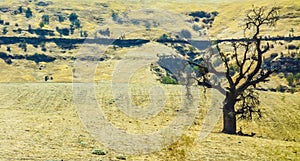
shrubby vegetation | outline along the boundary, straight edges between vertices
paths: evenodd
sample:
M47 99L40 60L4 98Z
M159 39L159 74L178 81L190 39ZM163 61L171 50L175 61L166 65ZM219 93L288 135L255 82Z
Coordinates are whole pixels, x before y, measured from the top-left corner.
M46 14L42 16L42 22L46 25L50 24L49 23L49 15L46 15Z
M39 25L40 28L43 28L45 26L44 22L40 22Z
M58 21L60 22L64 22L64 18L60 13L58 16Z
M25 17L28 18L32 17L33 15L31 9L30 10L29 6L25 12Z
M72 22L73 22L78 19L78 15L75 13L71 13L69 16L69 21Z
M79 16L75 13L71 13L69 16L69 20L71 23L70 27L71 33L72 34L73 34L74 28L75 27L76 28L80 28L81 26L80 20L78 18Z
M287 81L289 86L295 86L299 84L300 82L300 73L296 73L298 74L290 74L289 77L288 75L286 79Z
M164 74L161 79L161 83L166 84L178 84L177 80L171 77L167 76L164 76Z
M2 32L3 36L4 35L8 32L7 27L3 27Z

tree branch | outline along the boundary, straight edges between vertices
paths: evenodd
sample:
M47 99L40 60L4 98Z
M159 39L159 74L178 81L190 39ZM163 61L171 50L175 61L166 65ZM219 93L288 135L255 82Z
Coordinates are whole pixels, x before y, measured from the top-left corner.
M225 65L226 69L226 74L225 74L229 84L230 88L230 90L236 89L235 88L234 83L230 75L230 69L228 63L228 61L226 57L222 51L221 53L221 51L218 45L217 44L217 49L221 58Z

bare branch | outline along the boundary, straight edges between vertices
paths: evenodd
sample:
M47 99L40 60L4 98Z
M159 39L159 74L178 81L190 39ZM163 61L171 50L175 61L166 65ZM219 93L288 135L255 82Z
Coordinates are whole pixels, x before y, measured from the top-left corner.
M249 67L246 71L247 72L243 73L245 62L246 64L247 59L247 55L249 51L249 47L251 43L250 42L246 42L246 44L241 45L245 47L245 50L243 54L243 58L242 62L239 66L240 68L239 72L239 76L236 80L235 84L233 85L237 86L242 79L245 78L245 74L249 71L252 65L253 60L251 63Z
M258 36L260 32L260 28L262 25L273 26L279 18L278 16L278 12L279 8L275 7L272 7L268 12L267 8L263 7L254 8L251 10L250 10L246 17L245 22L246 22L244 30L244 32L253 28L254 28L255 32L255 34L251 37L254 39L258 38Z
M231 91L234 87L235 89L234 83L230 75L230 69L227 58L224 54L225 53L221 52L220 48L217 44L217 49L221 57L221 58L225 65L226 69L226 74L225 74L230 86Z

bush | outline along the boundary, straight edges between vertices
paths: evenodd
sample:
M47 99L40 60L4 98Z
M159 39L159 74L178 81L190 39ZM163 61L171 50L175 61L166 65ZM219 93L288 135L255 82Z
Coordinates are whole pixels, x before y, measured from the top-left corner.
M211 14L214 16L217 16L219 13L217 11L213 11Z
M293 75L289 75L286 79L288 83L289 86L292 86L294 83L294 76Z
M56 27L56 31L61 35L59 36L69 36L70 32L69 28L64 28L60 29L59 27Z
M31 8L30 10L29 6L25 12L25 17L28 18L32 17L33 14L32 13Z
M56 15L58 16L58 21L60 22L64 22L64 17L63 16L59 14L60 15Z
M85 32L83 33L84 37L88 37L88 35L87 31L83 31Z
M19 6L18 9L19 13L23 13L23 9L22 6Z
M169 38L167 34L162 34L164 35L160 36L159 40L167 40Z
M75 27L76 28L80 28L81 26L81 24L79 20L78 19L73 22L73 23Z
M287 49L292 50L298 50L300 48L298 46L292 45L288 45Z
M3 36L4 35L8 32L7 27L4 27L2 31Z
M162 76L161 81L161 83L166 84L178 84L177 80L171 77L167 76Z
M78 15L75 13L71 13L69 16L70 23L71 22L73 22L78 19Z
M112 16L113 21L117 21L118 19L118 13L117 13L113 11Z
M293 86L298 85L300 78L300 73L298 73L294 75L292 74L287 76L286 79L288 83L289 86Z
M282 93L286 91L287 89L287 87L280 85L279 86L278 85L276 89L278 92L282 92Z
M212 16L210 14L203 11L195 11L197 12L193 12L189 14L189 16L203 18L209 18Z
M213 40L211 41L212 45L214 45L218 44L218 40Z
M92 149L92 154L99 155L106 155L106 152L100 149L94 149L93 151Z
M45 24L49 24L49 16L47 15L43 15L42 18L42 22Z
M32 34L32 28L30 24L28 26L28 32Z
M8 58L4 60L6 64L7 63L8 65L12 64L12 62L11 58Z
M39 28L43 28L45 26L44 22L40 22L39 26L41 27Z
M115 157L118 159L121 160L126 160L126 156L123 155L119 155Z

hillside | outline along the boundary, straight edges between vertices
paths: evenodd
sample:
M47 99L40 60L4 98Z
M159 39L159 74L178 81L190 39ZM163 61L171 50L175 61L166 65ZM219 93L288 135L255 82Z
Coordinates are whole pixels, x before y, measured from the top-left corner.
M104 1L86 0L82 1L76 0L63 1L55 0L28 0L12 1L0 1L0 129L0 160L154 160L299 160L300 144L300 98L299 88L300 82L296 77L300 70L299 48L300 22L300 1L288 0L273 1L265 0L228 0L220 1L188 0L152 1L134 0L126 1L122 0ZM237 129L244 134L256 134L252 136L228 135L222 133L222 105L223 97L217 91L193 85L189 88L175 83L163 84L161 80L166 71L154 72L162 68L153 68L162 55L187 56L179 52L200 52L204 48L219 41L238 40L244 37L242 24L248 9L252 6L280 6L280 19L274 28L265 28L261 31L265 37L265 42L274 45L264 57L264 61L277 61L281 69L272 75L270 82L261 84L257 87L260 98L260 108L262 112L262 118L249 121L238 121ZM152 137L136 141L137 137L144 138L149 133ZM192 92L193 96L191 102L187 92ZM185 47L190 41L195 47ZM97 123L100 116L105 119ZM113 134L118 130L122 131L117 135ZM100 105L101 111L95 111ZM123 147L123 151L114 151ZM293 78L292 83L289 78ZM103 116L99 115L103 111Z

